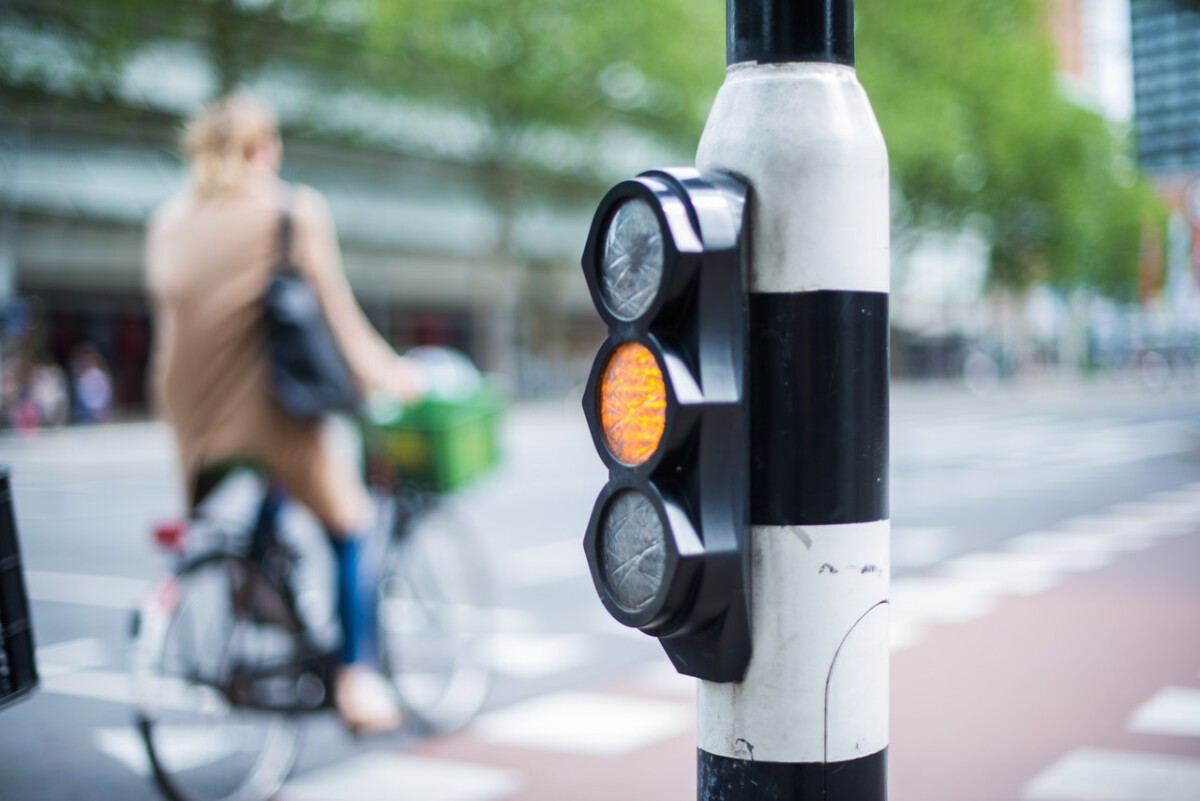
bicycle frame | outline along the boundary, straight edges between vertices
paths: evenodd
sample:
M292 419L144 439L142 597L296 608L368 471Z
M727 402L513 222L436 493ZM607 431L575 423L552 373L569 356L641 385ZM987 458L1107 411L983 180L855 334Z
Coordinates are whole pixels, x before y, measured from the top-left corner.
M223 530L220 542L197 553L188 553L187 527L179 523L164 524L155 530L156 545L178 557L171 576L178 576L205 561L233 557L247 560L257 575L249 573L241 579L247 597L232 600L233 606L252 618L266 614L262 609L253 609L255 593L265 593L259 602L268 604L273 597L284 604L283 617L295 622L303 656L295 661L251 671L235 671L218 681L196 676L197 683L208 686L238 707L285 713L306 713L327 709L332 705L331 678L338 662L337 652L323 647L316 642L308 621L299 608L293 572L297 557L295 551L282 538L281 515L288 496L278 487L268 483L249 529ZM412 529L412 525L441 501L441 495L434 490L408 484L376 484L371 489L392 501L393 519L387 537L393 542L403 541ZM289 673L299 676L310 675L320 683L309 688L314 692L303 694L316 701L302 701L299 692L294 703L264 700L253 691L255 683L281 678ZM265 579L266 587L256 589L250 585L257 578ZM189 522L203 519L194 509ZM235 541L243 539L242 530L250 536L235 546ZM136 635L139 623L135 618L133 631Z
M197 684L209 687L237 707L287 714L314 712L332 707L331 678L338 661L336 652L322 647L315 641L312 630L299 608L293 578L296 555L281 537L279 518L286 496L275 487L268 485L249 533L249 540L239 549L227 541L194 554L187 554L186 532L181 524L167 524L156 528L155 537L158 546L178 556L170 581L205 562L233 558L246 560L251 569L239 578L230 574L230 593L243 593L230 601L236 613L257 622L269 622L273 614L265 607L282 602L283 610L275 609L276 624L293 629L300 642L301 658L252 670L239 667L226 676L215 679L199 676L192 677ZM264 697L262 689L267 683L293 675L299 685L292 702ZM135 618L133 634L137 635L140 621ZM231 541L237 533L224 532ZM200 518L193 512L191 522Z

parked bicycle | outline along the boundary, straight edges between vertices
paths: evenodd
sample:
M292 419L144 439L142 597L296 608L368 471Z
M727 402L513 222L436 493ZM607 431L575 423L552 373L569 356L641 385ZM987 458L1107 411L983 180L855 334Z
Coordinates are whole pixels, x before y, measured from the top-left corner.
M258 514L255 525L234 525L195 514L186 526L159 527L158 544L176 555L177 566L149 597L136 616L134 665L138 723L155 781L173 801L260 801L274 795L289 774L297 754L303 716L329 708L336 647L312 620L311 588L302 585L299 569L303 555L280 531L279 516ZM436 426L422 426L420 414L408 415L409 424L374 432L374 454L383 457L384 478L372 470L386 542L377 585L378 650L382 673L393 683L409 725L425 731L447 731L463 725L483 707L490 685L491 580L484 550L446 493L495 459L494 414L461 404L422 405ZM434 450L422 453L419 441ZM475 460L464 470L464 457Z

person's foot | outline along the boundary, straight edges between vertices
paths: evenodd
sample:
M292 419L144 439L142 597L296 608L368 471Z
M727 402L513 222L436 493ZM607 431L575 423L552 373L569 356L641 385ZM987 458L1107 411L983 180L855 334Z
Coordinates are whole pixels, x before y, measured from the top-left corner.
M340 669L335 678L334 699L337 712L350 730L356 734L376 734L396 730L403 722L401 711L393 693L384 680L376 672L357 665L347 665Z

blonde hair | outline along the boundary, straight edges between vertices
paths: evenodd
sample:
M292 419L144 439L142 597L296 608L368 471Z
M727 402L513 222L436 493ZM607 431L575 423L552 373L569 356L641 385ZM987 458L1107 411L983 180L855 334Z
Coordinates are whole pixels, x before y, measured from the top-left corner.
M183 138L183 149L188 159L192 175L193 191L201 197L205 197L233 192L241 188L245 182L249 158L255 146L268 137L279 136L275 115L267 105L252 95L242 92L225 97L192 119L186 127Z

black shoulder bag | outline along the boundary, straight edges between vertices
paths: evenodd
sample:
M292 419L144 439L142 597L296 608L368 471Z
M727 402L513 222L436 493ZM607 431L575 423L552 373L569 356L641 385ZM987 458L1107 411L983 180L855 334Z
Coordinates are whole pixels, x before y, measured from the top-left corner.
M266 347L270 387L276 399L288 413L301 418L315 418L334 411L353 411L359 408L360 396L348 366L338 347L314 289L296 267L291 255L292 223L291 203L292 192L289 188L280 217L280 258L274 269L264 297Z

